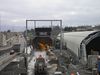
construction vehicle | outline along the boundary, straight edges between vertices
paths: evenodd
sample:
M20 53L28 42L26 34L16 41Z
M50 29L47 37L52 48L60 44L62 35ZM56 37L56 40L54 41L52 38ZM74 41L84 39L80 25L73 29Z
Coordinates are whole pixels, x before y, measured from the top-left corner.
M37 58L35 63L34 74L37 75L43 73L41 74L45 74L47 71L47 66L45 62L45 60L40 54L39 58Z

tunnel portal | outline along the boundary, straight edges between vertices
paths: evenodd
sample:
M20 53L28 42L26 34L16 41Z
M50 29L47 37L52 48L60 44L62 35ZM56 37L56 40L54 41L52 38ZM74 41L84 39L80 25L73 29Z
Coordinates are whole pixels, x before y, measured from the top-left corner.
M90 41L86 46L87 55L98 55L99 54L100 56L100 36L98 37L97 37Z

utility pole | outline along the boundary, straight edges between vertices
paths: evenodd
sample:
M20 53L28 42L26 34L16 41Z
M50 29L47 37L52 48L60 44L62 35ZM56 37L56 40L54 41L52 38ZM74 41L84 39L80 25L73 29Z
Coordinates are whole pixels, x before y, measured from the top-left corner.
M62 40L63 42L63 37L62 33L63 35L62 28L62 20L60 20L60 52L62 56L62 48L63 50L62 45L63 47L62 43L63 44Z
M1 30L1 14L0 16L0 32Z

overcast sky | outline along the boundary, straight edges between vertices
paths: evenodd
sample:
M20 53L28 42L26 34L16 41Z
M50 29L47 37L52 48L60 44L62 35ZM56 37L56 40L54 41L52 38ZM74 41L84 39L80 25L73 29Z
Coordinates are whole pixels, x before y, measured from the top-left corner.
M63 25L69 26L70 25L77 25L90 24L94 25L95 24L100 24L100 0L0 0L0 17L1 25L25 25L25 20L28 19L62 19L63 21Z

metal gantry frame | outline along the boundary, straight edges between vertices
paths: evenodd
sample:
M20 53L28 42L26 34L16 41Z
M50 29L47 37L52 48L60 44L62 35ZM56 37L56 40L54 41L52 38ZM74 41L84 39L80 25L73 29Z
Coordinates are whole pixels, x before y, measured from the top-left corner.
M27 34L28 26L28 22L32 21L31 22L33 21L34 22L33 26L34 24L34 30L36 27L36 22L38 22L43 21L41 22L45 21L44 22L46 21L51 22L51 27L53 30L53 22L59 22L60 30L60 53L62 49L63 40L63 36L62 25L62 20L26 20L26 38L27 40L28 32ZM26 55L27 53L27 47L26 49ZM26 46L27 46L27 45L26 44Z

